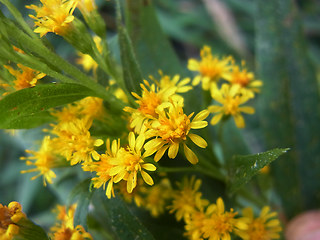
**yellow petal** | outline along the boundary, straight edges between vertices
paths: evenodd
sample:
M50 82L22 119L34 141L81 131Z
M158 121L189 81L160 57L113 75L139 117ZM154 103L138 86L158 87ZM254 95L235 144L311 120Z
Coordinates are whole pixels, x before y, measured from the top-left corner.
M174 143L172 144L171 144L169 148L168 153L169 158L174 159L178 153L179 147L179 143Z
M213 105L208 107L208 111L212 112L213 113L219 112L224 108L222 107L217 105Z
M161 147L157 152L154 158L154 161L158 162L162 157L167 149L168 149L169 145L165 145Z
M155 171L156 169L156 168L153 164L149 163L145 163L147 164L143 164L142 167L143 168L149 171Z
M236 124L237 127L240 128L244 128L245 126L244 118L243 118L241 114L236 114L238 115L234 115L234 120Z
M210 112L207 110L203 110L197 114L193 119L193 121L201 121L207 118Z
M249 114L254 114L255 110L254 108L250 107L241 107L238 109L242 112Z
M198 76L195 77L192 82L192 85L195 86L199 84L202 78L199 74Z
M212 125L216 125L221 119L223 115L222 113L216 115L211 119L210 124Z
M142 148L143 146L145 141L145 137L144 134L140 134L138 137L137 136L135 149L138 153Z
M184 148L184 152L187 159L190 163L195 164L198 162L198 159L194 152L192 150L185 145L187 144L183 144Z
M200 129L205 127L209 124L208 123L207 121L192 121L190 125L191 129Z
M129 146L132 150L135 149L135 134L132 132L130 132L128 136L128 140Z
M188 135L193 142L197 145L202 148L206 148L207 147L207 143L203 138L198 135L190 133Z
M99 160L100 159L100 155L95 151L94 151L91 153L94 160Z
M98 146L97 147L102 145L104 142L102 139L97 139L96 141L95 139L94 146Z
M189 59L187 68L192 71L198 71L199 69L199 62L197 60L193 59Z
M149 174L144 171L141 171L141 175L143 179L148 185L152 186L154 184L153 180Z

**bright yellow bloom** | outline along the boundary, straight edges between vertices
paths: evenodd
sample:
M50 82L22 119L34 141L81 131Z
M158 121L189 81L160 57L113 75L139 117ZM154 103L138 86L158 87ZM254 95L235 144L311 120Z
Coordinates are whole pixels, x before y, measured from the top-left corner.
M144 170L150 171L154 171L157 169L153 164L144 162L144 158L148 156L142 153L142 148L144 144L145 139L143 135L141 135L136 138L133 132L130 132L128 138L129 145L125 148L120 146L120 139L114 140L110 146L110 141L108 138L106 144L107 148L106 153L100 156L100 161L91 163L85 167L85 171L93 171L97 172L97 176L92 179L95 188L100 188L102 185L105 190L105 185L108 181L106 192L107 197L110 198L113 193L113 183L117 183L123 180L127 182L127 192L131 194L137 183L137 175L139 171L144 181L149 185L153 185L153 180L149 174Z
M0 205L0 239L3 240L10 240L14 238L19 232L19 225L17 224L22 218L26 218L25 214L22 212L22 208L20 204L17 202L12 202L10 203L9 203L8 207L1 204Z
M116 157L116 151L110 150L112 149L116 149L119 144L115 139L112 143L112 148L110 145L110 141L111 140L107 139L106 144L107 151L103 154L100 155L100 161L87 163L83 166L83 170L86 171L95 171L96 173L96 177L92 178L92 181L94 188L100 188L102 185L104 190L106 189L106 195L110 200L112 194L113 197L114 195L113 180L113 176L110 175L110 169L114 166L109 163L110 158L112 158ZM105 187L107 183L108 182L107 188Z
M57 161L57 157L54 150L55 149L51 139L50 140L50 136L46 136L43 140L40 148L39 151L26 150L26 152L33 155L34 156L24 157L19 158L22 160L27 160L26 163L29 166L35 166L35 168L30 169L21 171L21 173L35 172L39 172L37 175L32 177L31 180L33 180L37 178L38 177L43 176L43 183L45 187L47 183L52 184L52 179L57 177L56 176L56 175L52 169L59 166L60 165Z
M206 215L204 211L197 211L190 214L185 220L185 224L186 222L185 228L186 232L183 234L186 236L191 240L203 240L204 238L202 237L203 233L203 231L202 231L205 218L206 218Z
M174 95L178 87L171 87L163 89L158 89L155 84L150 85L145 79L144 84L140 84L142 91L142 96L137 95L136 93L132 92L132 95L137 98L136 102L140 107L137 109L126 107L123 110L132 114L130 121L130 128L134 129L135 132L139 134L143 128L144 124L149 120L158 118L158 114L156 110L158 108L162 105L167 103L170 97Z
M254 114L254 108L250 107L240 107L238 106L245 103L253 96L247 94L241 93L239 85L232 85L231 87L227 84L223 84L220 90L216 87L213 87L211 93L213 99L222 104L222 106L216 105L208 106L208 110L213 113L217 113L212 119L210 123L213 125L217 124L223 116L233 116L235 123L238 128L243 128L245 125L244 119L240 113Z
M51 236L53 240L91 240L93 239L90 233L86 232L84 228L83 227L79 225L75 227L73 225L75 209L76 209L76 204L72 204L67 210L65 206L61 206L59 205L56 210L58 223L53 227L51 229Z
M209 203L209 201L201 198L203 194L199 191L201 184L201 180L199 179L196 180L195 175L190 178L192 179L184 178L182 183L178 183L179 190L174 191L172 204L169 208L171 213L175 213L176 218L179 222L182 218L185 220L189 218L191 214L198 211L202 211Z
M101 119L106 115L106 111L103 105L103 101L101 98L93 97L87 97L68 105L60 110L55 110L51 112L51 116L52 115L57 118L58 124L62 124L73 121L76 119L82 118L91 119Z
M111 151L116 156L108 161L114 166L110 170L110 175L114 177L114 182L116 183L122 180L127 181L127 190L130 194L137 184L137 174L139 171L143 179L149 186L154 184L153 180L149 174L145 170L151 171L155 171L157 169L153 164L144 162L144 158L148 156L146 153L142 154L142 150L145 140L144 135L139 135L136 139L134 133L130 132L128 136L128 140L129 144L126 148L120 147L120 141L118 141L118 144L113 144L117 142L113 142Z
M173 159L177 156L180 144L182 143L187 160L194 165L199 161L195 154L185 143L188 137L197 145L204 149L207 145L206 141L201 137L190 132L191 129L198 129L206 127L208 123L204 119L208 116L209 112L207 110L203 110L194 117L192 121L190 120L193 114L192 112L188 117L184 112L181 104L172 102L165 108L159 108L155 111L158 115L158 119L153 120L146 132L147 138L153 138L146 143L145 146L146 152L150 155L157 152L154 158L156 162L160 160L168 148L168 156Z
M80 65L85 69L83 70L90 72L88 71L93 70L93 73L96 74L96 70L98 66L98 65L94 59L88 54L84 54L80 52L78 52L79 57L80 58L76 59L76 63ZM102 41L100 37L96 36L94 36L93 39L100 53L102 53L102 48L101 41ZM89 2L95 2L91 0L90 0ZM80 3L79 1L79 5L80 7Z
M89 130L92 124L92 120L85 118L80 119L75 119L71 122L64 122L57 125L53 125L54 127L51 132L58 137L53 139L57 152L68 160L72 166L81 162L92 162L92 156L95 160L99 160L99 155L94 148L103 144L103 142L100 138L96 140L91 137Z
M248 229L239 232L239 235L242 239L247 240L267 240L278 239L280 238L280 234L279 234L282 230L282 228L279 220L274 218L274 217L278 216L276 212L270 212L270 207L266 206L261 210L260 216L256 218L254 218L254 216L252 208L247 208L243 209L243 215L247 220L248 225Z
M220 80L225 78L231 69L231 63L233 62L233 58L231 56L220 59L212 55L210 46L204 46L200 52L201 60L200 62L195 59L189 59L188 64L188 70L199 72L199 75L196 76L193 81L193 85L198 85L201 81L203 90L208 90Z
M232 84L236 84L240 86L242 91L245 91L244 95L245 94L251 95L250 94L254 95L254 93L259 93L260 91L260 87L264 84L259 80L255 80L255 78L254 73L250 72L249 73L245 67L245 61L242 61L241 68L238 66L232 66L232 71L231 71L223 77Z
M159 85L160 89L163 89L176 88L176 93L184 93L190 91L192 88L192 86L188 85L190 81L190 78L184 78L180 80L180 76L177 74L175 75L171 78L170 76L166 75L165 76L161 69L158 71L160 76L161 77L159 82L151 75L148 77L153 81L158 85Z
M37 81L47 75L45 74L27 67L21 64L17 64L18 69L14 69L14 68L8 65L3 66L10 72L11 76L12 75L16 78L13 82L13 89L15 90L19 90L25 88L34 87L37 83Z
M207 217L203 221L203 225L202 229L203 233L203 237L206 238L218 240L232 240L230 235L232 232L236 232L240 230L246 230L248 227L244 219L240 218L236 219L237 212L234 212L232 208L229 212L225 210L224 204L222 199L218 198L215 204L209 206L206 212Z
M41 7L33 5L28 5L26 7L35 11L37 16L32 15L28 15L35 20L35 25L37 28L33 31L40 34L40 38L49 32L51 32L63 36L69 31L71 23L74 19L73 13L78 3L78 0L40 0L42 4Z

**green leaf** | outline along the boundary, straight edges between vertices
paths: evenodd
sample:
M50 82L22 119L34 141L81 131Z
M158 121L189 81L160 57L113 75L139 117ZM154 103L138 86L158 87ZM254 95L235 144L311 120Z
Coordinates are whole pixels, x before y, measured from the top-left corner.
M260 169L269 164L275 160L280 156L285 153L290 149L287 148L285 149L275 149L265 152L252 155L240 156L234 156L232 167L230 168L229 177L230 177L229 182L230 192L234 192L239 189L242 185L246 184L250 179L258 173Z
M45 240L49 239L45 231L39 226L35 224L31 221L28 219L22 218L22 219L18 221L17 225L19 226L19 234L12 238L15 240L26 240L30 239L35 240Z
M181 65L177 56L173 50L167 38L164 34L158 21L152 1L139 0L135 1L126 1L126 23L130 37L132 41L136 55L141 67L144 77L157 74L158 70L161 69L166 74L172 75L184 73L184 70Z
M131 40L129 37L127 30L123 25L121 21L120 3L117 0L117 5L118 5L117 9L118 27L119 38L118 38L120 49L120 55L123 68L123 75L126 86L129 91L130 92L134 92L138 94L139 94L141 90L139 85L142 81L143 79L141 71L134 52Z
M10 94L0 100L0 128L4 129L9 128L30 128L51 120L47 111L44 110L78 100L89 95L93 95L94 92L85 87L77 84L64 84L60 83L58 84L49 84L39 85L35 87L23 89Z
M154 240L154 238L151 234L140 221L139 219L130 212L127 206L119 196L111 199L107 199L104 191L99 191L101 202L103 206L107 213L106 219L109 219L110 223L115 235L120 239L150 240Z
M298 10L293 0L273 1L266 5L264 0L258 0L256 11L256 48L259 78L263 80L264 84L260 99L260 118L265 137L266 147L272 148L286 145L292 149L283 161L276 162L272 167L272 172L274 176L276 189L281 199L286 215L290 218L304 210L318 208L320 200L319 190L320 186L320 150L319 146L320 138L320 101L319 90L315 70L310 60Z
M91 199L93 195L93 191L89 191L91 180L90 178L89 178L78 184L72 191L69 196L67 206L71 205L72 203L76 201L77 205L77 206L74 217L74 226L80 225L87 229L87 218L89 205L91 201Z

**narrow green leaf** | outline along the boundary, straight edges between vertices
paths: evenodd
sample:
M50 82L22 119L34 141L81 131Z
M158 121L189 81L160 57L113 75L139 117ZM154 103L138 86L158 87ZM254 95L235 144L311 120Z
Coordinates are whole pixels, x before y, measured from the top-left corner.
M143 79L141 71L134 52L131 40L125 27L122 23L122 19L120 9L120 4L117 0L117 20L119 37L118 38L120 49L120 55L123 68L123 75L126 86L129 92L135 92L139 94L141 90L139 85Z
M89 191L90 187L91 180L90 178L85 180L80 183L73 189L68 198L67 204L68 206L75 202L77 203L77 206L74 217L74 226L80 225L87 229L87 218L89 205L91 201L91 199L93 195L93 191Z
M154 240L154 238L151 234L139 220L139 219L130 212L127 206L122 199L118 197L109 199L106 198L104 191L99 191L100 196L102 204L107 213L106 219L107 217L111 224L111 226L116 236L120 239L150 240Z
M75 84L58 83L60 84L51 84L39 85L35 87L23 89L8 95L1 100L0 101L0 128L4 129L9 128L25 128L34 127L37 125L50 120L48 114L45 110L61 105L75 101L87 96L93 95L93 91L83 86Z
M126 23L130 37L133 43L134 49L141 67L144 77L151 75L156 75L159 69L163 70L164 73L171 75L184 73L184 70L181 65L177 56L173 50L167 38L164 34L158 21L152 1L140 0L135 1L126 1Z
M269 164L275 160L280 156L285 153L290 149L287 148L285 149L275 149L265 152L252 155L240 156L234 156L233 162L229 174L229 178L230 176L229 182L230 192L234 192L249 181L252 177L258 173L260 169Z

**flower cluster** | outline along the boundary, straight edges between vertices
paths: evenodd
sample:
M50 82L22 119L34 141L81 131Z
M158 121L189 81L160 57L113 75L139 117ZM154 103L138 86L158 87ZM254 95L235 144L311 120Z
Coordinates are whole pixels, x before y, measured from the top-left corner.
M50 235L53 240L65 240L69 239L82 240L91 240L93 239L90 233L86 232L82 225L77 225L75 228L73 223L74 221L74 215L76 207L76 204L72 204L67 210L66 206L62 206L58 205L55 212L56 212L57 216L57 221L56 225L51 228L51 232Z
M201 61L197 61L196 59L189 59L188 65L188 69L200 73L193 79L193 84L198 85L201 81L203 90L210 90L212 99L221 104L222 105L212 105L207 108L212 113L216 114L211 121L211 125L216 125L224 116L227 117L231 116L233 117L238 128L244 128L245 123L241 113L253 114L255 110L251 107L239 107L239 105L244 104L251 99L255 97L255 93L259 93L263 82L255 79L254 73L247 71L244 60L241 63L241 67L235 64L233 57L229 56L222 59L212 55L210 47L204 46L200 53Z
M51 113L57 120L57 124L51 124L51 130L45 130L51 134L44 137L40 148L38 151L26 150L26 152L33 155L28 157L21 157L22 160L27 160L25 164L35 166L35 168L22 171L22 173L33 172L40 172L35 176L31 178L34 179L42 175L44 184L48 183L52 183L52 179L56 177L55 172L51 169L68 165L66 161L70 162L70 165L74 165L78 163L86 164L88 162L92 162L92 158L98 160L100 155L96 152L95 147L101 146L104 142L100 139L96 139L92 137L89 130L91 127L94 119L103 119L106 113L102 103L102 99L91 97L87 97L73 104L70 104L60 110L56 110Z
M38 81L46 76L46 74L40 72L30 68L18 63L16 66L10 65L4 65L4 67L8 72L2 80L0 77L0 88L3 92L4 90L3 96L7 95L15 91L20 90L25 88L34 87L38 82ZM18 53L21 54L25 55L25 52L18 48L14 46L13 45L13 50Z
M151 85L145 80L141 86L142 92L141 96L135 93L131 93L137 98L136 103L140 106L137 108L126 107L124 110L131 113L130 122L130 127L136 132L145 136L148 141L144 147L148 156L156 153L154 159L157 163L168 149L168 157L174 159L178 153L180 145L182 145L186 157L189 162L193 164L197 163L198 159L194 152L187 146L186 142L188 137L197 145L202 148L206 148L207 144L203 138L190 132L191 129L200 129L207 126L205 119L209 114L208 110L204 110L199 113L191 120L194 113L187 115L183 111L184 102L182 97L176 93L189 91L192 87L187 85L190 79L183 79L180 83L178 74L171 80L169 76L162 76L160 83L151 77L156 83Z
M10 202L8 206L4 206L0 203L0 239L3 240L10 240L14 238L19 232L19 225L18 223L22 218L26 218L26 215L22 212L22 208L20 204L17 202Z
M147 157L146 152L142 153L142 149L145 140L143 135L139 135L136 139L134 132L130 132L128 138L129 145L125 147L120 147L120 139L113 140L111 144L109 138L106 142L106 152L100 156L100 161L89 163L84 167L84 171L92 171L96 172L96 177L92 178L93 184L95 188L105 187L106 183L108 182L106 190L106 194L109 199L113 194L114 196L113 183L117 183L123 180L127 182L127 192L131 193L137 184L138 173L140 173L144 181L149 185L153 185L153 181L149 174L144 170L151 171L155 171L156 167L150 163L146 163L144 159Z

